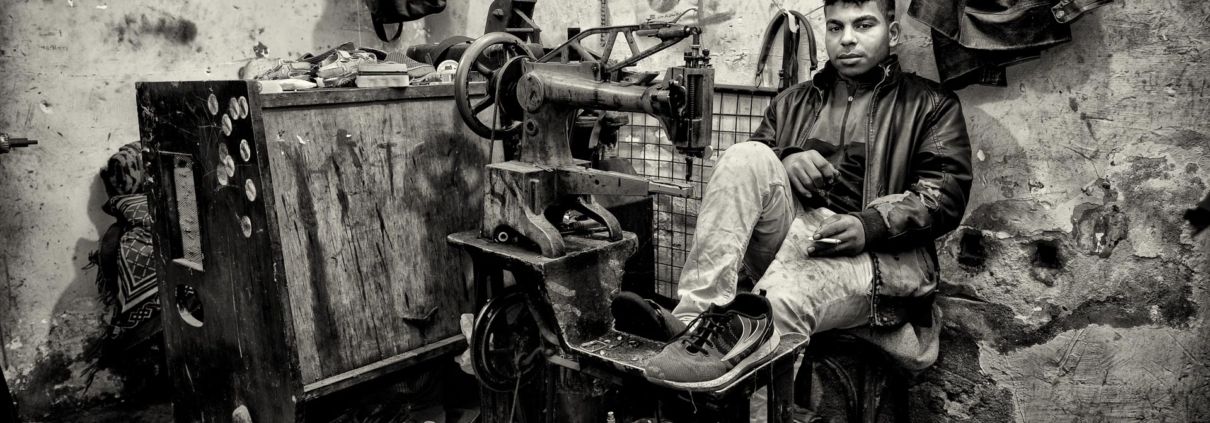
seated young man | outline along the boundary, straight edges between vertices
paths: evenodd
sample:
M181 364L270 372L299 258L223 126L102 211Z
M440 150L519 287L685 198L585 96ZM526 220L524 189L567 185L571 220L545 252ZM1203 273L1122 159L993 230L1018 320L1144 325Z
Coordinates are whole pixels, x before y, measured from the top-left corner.
M671 341L645 368L648 380L671 387L698 390L719 388L770 357L783 333L809 334L847 328L883 347L909 369L923 369L935 360L939 325L890 322L880 317L878 299L920 297L930 294L938 281L934 240L957 227L965 211L971 180L970 147L961 107L956 95L931 81L901 71L891 49L899 43L899 25L894 19L894 0L825 0L826 46L830 60L813 79L785 90L772 101L751 140L728 148L717 163L702 200L693 243L679 281L680 302L670 315L631 294L614 301L620 329L635 315L659 316L646 329L656 328L651 336ZM740 267L757 282L753 293L736 293ZM926 304L926 316L940 317L936 308Z

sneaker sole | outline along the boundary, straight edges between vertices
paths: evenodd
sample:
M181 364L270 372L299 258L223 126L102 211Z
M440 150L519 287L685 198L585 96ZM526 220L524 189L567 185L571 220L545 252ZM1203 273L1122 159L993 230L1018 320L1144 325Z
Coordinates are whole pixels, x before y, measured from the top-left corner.
M762 364L770 358L779 345L781 336L775 328L770 339L750 355L739 363L732 369L717 378L709 380L696 382L681 382L645 377L649 382L659 386L690 391L712 391L734 382L736 378L745 372Z

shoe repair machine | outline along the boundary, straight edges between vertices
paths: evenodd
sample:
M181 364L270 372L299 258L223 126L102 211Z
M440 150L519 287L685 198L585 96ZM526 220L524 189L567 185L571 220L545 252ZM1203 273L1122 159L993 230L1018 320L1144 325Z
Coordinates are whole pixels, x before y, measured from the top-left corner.
M642 381L642 368L664 345L614 330L609 307L621 282L624 262L636 248L635 234L623 231L615 217L592 198L599 195L691 195L690 187L650 181L638 176L592 169L572 155L573 128L587 119L618 121L616 112L641 112L657 117L673 147L688 160L702 157L711 141L713 77L708 51L700 47L700 28L665 22L649 23L588 29L538 58L519 38L505 33L489 33L471 44L461 58L455 80L456 104L467 125L484 138L505 141L505 162L487 165L488 185L480 231L451 234L448 240L468 252L473 260L477 298L482 307L476 318L470 346L474 369L484 388L483 421L605 421L605 395L628 380ZM654 73L630 73L626 68L687 38L692 40L683 66L670 67L658 83ZM476 72L487 78L486 97L470 98L468 85ZM612 48L620 37L629 45L632 54L624 60L611 59ZM601 54L591 51L580 42L596 34L607 38ZM654 37L659 44L641 51L635 37ZM517 283L505 289L506 271ZM747 414L747 396L742 394L743 416ZM619 421L627 421L626 411L619 409ZM534 380L546 381L535 388Z

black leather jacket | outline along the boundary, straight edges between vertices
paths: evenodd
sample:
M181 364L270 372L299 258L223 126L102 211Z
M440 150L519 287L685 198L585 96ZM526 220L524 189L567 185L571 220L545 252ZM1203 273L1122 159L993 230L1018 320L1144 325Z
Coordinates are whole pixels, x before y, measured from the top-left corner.
M959 99L954 93L927 79L900 71L897 57L892 56L880 65L884 76L873 90L874 98L868 111L867 160L862 199L865 209L854 214L865 224L866 250L872 252L881 272L875 289L887 295L918 296L930 293L938 278L934 240L957 228L964 214L972 181L970 144ZM813 79L788 88L773 99L751 140L767 143L782 157L802 150L809 132L838 79L835 69L828 63Z

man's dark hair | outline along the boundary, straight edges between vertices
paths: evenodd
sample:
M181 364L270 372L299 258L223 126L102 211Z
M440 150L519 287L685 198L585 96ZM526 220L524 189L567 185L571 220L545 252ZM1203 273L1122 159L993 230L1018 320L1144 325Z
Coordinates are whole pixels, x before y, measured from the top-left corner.
M824 0L824 6L830 6L839 3L845 3L859 5L869 2L876 2L882 10L887 19L887 23L893 22L896 20L895 13L895 0Z

